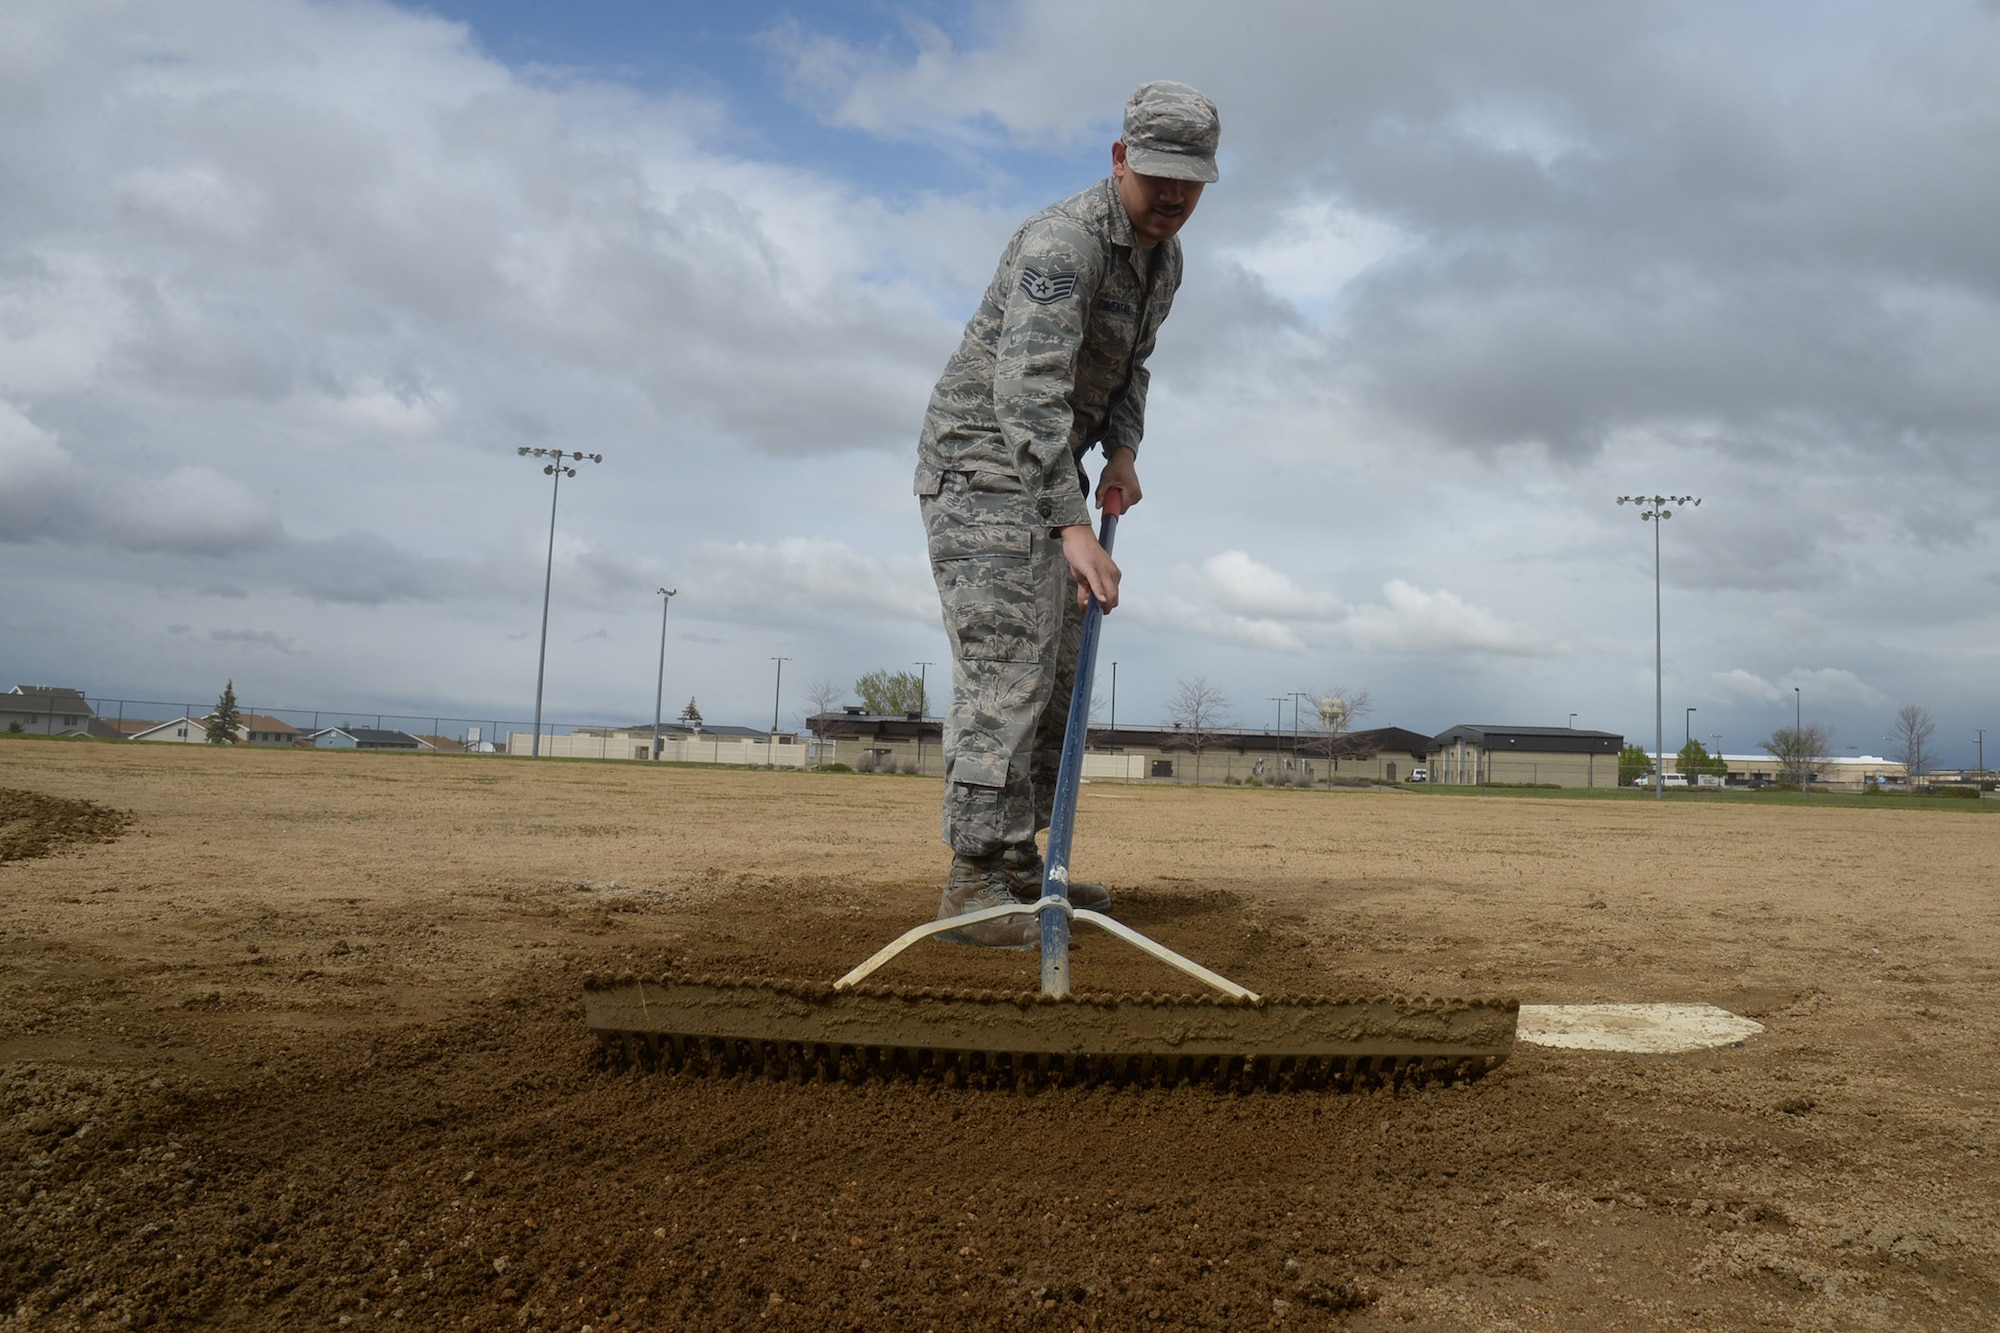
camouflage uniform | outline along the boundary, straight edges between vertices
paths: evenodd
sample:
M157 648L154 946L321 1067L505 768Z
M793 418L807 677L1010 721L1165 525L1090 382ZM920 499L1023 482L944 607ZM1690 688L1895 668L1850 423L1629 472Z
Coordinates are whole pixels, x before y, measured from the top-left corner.
M1148 253L1138 245L1113 179L1107 179L1031 217L1016 233L931 398L922 433L915 479L954 660L953 699L945 724L946 788L943 837L956 853L980 857L1027 841L1048 825L1081 628L1071 577L1055 528L1091 522L1081 455L1093 445L1138 448L1143 431L1149 356L1183 274L1179 241L1171 237Z

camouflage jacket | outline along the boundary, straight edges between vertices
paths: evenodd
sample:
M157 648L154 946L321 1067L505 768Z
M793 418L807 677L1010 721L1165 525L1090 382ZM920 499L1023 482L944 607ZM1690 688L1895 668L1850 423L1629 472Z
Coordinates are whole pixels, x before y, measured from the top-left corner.
M1177 237L1157 246L1149 269L1117 193L1115 179L1109 178L1031 217L1016 233L931 397L922 429L914 489L918 495L937 495L943 471L995 474L1018 481L1050 527L1091 522L1078 481L1076 459L1093 444L1137 449L1143 432L1149 356L1182 277L1182 255Z

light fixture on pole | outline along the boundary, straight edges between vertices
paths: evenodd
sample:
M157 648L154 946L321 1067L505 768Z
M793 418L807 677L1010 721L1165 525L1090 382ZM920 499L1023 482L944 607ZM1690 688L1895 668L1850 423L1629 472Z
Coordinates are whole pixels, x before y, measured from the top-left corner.
M1641 520L1652 522L1655 534L1656 669L1656 748L1654 758L1654 772L1656 799L1663 799L1664 791L1663 734L1663 644L1660 569L1660 522L1673 516L1672 506L1700 505L1700 498L1686 495L1617 496L1617 503L1647 506L1640 511Z
M774 710L771 731L771 744L773 748L769 756L770 762L769 766L775 766L775 749L778 733L782 675L782 664L790 659L786 657L774 657L770 659L776 663L776 678L774 682Z
M660 736L668 610L672 596L677 595L677 591L661 587L656 592L663 597L658 676L656 686L656 704L652 738L651 759L658 761L661 751L661 740Z
M1110 740L1110 747L1115 754L1117 750L1115 730L1116 724L1117 672L1118 663L1114 661L1110 664L1111 672L1110 715L1109 723L1111 735Z
M1278 767L1282 769L1282 706L1288 696L1278 696L1269 699L1277 705L1276 726L1274 730L1274 750Z
M1689 707L1685 709L1684 724L1684 748L1691 743L1691 717L1693 712L1698 711L1698 707Z
M924 771L924 719L927 715L927 667L935 663L925 661L914 663L920 667L920 691L917 728L918 768L919 775Z
M552 580L553 549L560 482L565 475L574 478L578 473L573 463L588 461L601 464L604 456L535 447L518 446L517 456L549 459L543 467L544 474L552 477L551 521L545 577L545 590L538 662L534 730L531 757L539 758L546 660L546 649Z
M1300 700L1311 696L1305 692L1293 692L1291 696L1294 704L1294 744L1293 749L1294 757L1303 773L1304 762L1301 753L1302 725L1300 711Z
M1807 797L1813 794L1806 791L1806 698L1798 692L1795 684L1792 688L1792 773L1798 774L1798 791Z
M1975 781L1984 783L1985 775L1983 760L1983 740L1984 728L1976 731L1976 760L1978 777Z

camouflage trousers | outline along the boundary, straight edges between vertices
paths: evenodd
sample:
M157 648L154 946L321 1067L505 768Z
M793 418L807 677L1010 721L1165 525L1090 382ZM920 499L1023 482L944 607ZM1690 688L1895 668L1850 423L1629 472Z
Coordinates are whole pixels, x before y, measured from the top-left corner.
M1049 824L1083 621L1061 545L1022 488L1008 478L946 471L939 494L920 499L934 577L953 656L952 700L944 725L946 780L941 824L943 839L956 853L978 857L1027 841Z

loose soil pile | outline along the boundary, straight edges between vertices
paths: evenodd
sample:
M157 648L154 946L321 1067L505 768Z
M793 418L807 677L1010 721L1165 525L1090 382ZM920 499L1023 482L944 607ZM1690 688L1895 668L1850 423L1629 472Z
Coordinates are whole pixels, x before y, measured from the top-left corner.
M935 782L882 776L717 772L611 764L9 742L0 751L8 786L135 813L125 838L0 869L0 1329L421 1327L496 1329L1157 1327L1970 1329L2000 1322L1995 1246L1995 822L1980 814L1091 786L1080 814L1078 873L1110 884L1128 921L1241 981L1265 991L1511 994L1529 1002L1706 1000L1761 1019L1765 1037L1700 1056L1641 1057L1521 1048L1498 1073L1468 1088L1360 1095L1080 1089L1025 1094L708 1079L607 1069L581 1025L580 982L592 972L680 968L830 979L936 906ZM892 966L893 980L1032 988L1034 957L925 945ZM1080 983L1114 989L1181 988L1139 956L1085 935L1074 962Z
M109 809L86 801L53 797L30 791L0 787L0 863L51 855L69 847L112 841L124 832L132 819L129 813Z

